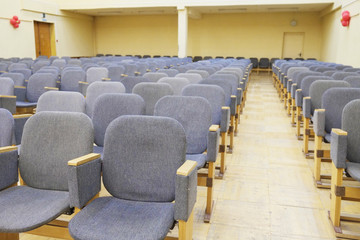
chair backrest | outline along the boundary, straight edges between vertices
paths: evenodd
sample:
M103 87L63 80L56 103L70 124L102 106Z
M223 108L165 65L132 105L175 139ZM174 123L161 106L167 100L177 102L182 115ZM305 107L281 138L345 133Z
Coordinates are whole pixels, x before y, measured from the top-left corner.
M78 112L85 113L85 100L84 96L80 93L76 92L58 91L50 91L43 94L42 94L38 100L36 112L49 111L57 111L74 112Z
M183 88L187 85L190 84L189 80L185 78L175 77L165 77L158 80L158 83L166 83L170 85L173 90L174 94L175 95L180 96Z
M1 75L0 80L0 95L4 95L13 96L14 94L14 81L9 77L3 77L3 75Z
M320 76L315 76L309 75L311 76L307 76L302 79L300 87L302 90L302 95L306 97L307 96L309 96L309 92L311 84L316 81L319 80L334 80L330 77L324 76L318 75Z
M196 69L193 69L189 70L185 73L196 73L201 75L202 77L202 79L204 79L208 77L209 77L209 73L207 71L203 70Z
M295 73L298 72L302 72L310 70L306 67L292 67L290 68L289 68L287 73L288 79L290 79L294 80L293 78Z
M92 117L94 105L97 97L98 97L102 94L107 93L125 93L125 88L123 84L119 82L94 82L88 86L86 93L86 113L90 118Z
M94 107L92 119L93 124L95 133L94 138L94 142L99 146L104 146L105 133L108 126L112 121L118 117L125 115L143 115L145 112L145 104L143 99L139 96L135 94L115 93L105 93L98 97L95 102Z
M142 82L150 82L150 80L149 79L142 76L127 76L129 77L124 77L121 82L125 87L126 91L126 93L132 93L132 91L135 85Z
M82 63L81 60L77 59L69 59L67 63L71 65L74 65L81 66Z
M7 110L3 108L0 108L0 147L10 146L13 144L12 139L13 141L14 127L14 119L11 113Z
M259 63L259 68L269 68L270 66L270 62L269 58L260 58Z
M212 123L212 117L211 106L209 102L204 98L200 97L180 96L165 96L159 100L155 106L154 116L161 116L173 118L178 121L184 127L186 135L187 148L186 152L190 154L199 154L204 152L207 148L207 142L208 130Z
M346 77L351 76L360 76L358 73L352 72L335 72L334 74L333 72L332 78L336 80L342 80Z
M338 71L335 70L331 70L333 71L327 71L323 72L323 75L331 77L331 76Z
M49 73L36 73L31 76L27 85L26 97L29 102L37 102L40 96L46 91L45 87L56 87L56 83L57 79L53 74Z
M103 78L108 78L108 69L104 67L90 67L86 72L86 80L88 83L92 83L98 81L102 81Z
M352 66L346 65L337 65L334 67L338 70L342 70L350 67Z
M360 120L359 122L360 116L360 100L353 100L346 105L343 110L342 117L342 130L347 131L347 157L345 158L351 162L355 162L360 163L360 147L359 149L360 141Z
M18 74L22 74L22 76L20 75L16 75L13 80L14 80L16 86L24 86L25 80L28 80L31 75L32 75L32 71L29 69L14 69L16 70L12 70L9 74L15 73ZM23 85L18 85L18 84L22 84Z
M17 69L26 69L28 68L27 64L23 63L13 63L9 65L8 70L11 71Z
M68 181L67 177L68 167L67 162L75 158L91 153L93 150L93 129L91 121L85 114L81 113L57 112L41 112L28 119L24 127L21 145L21 150L19 160L19 167L20 173L23 179L28 186L41 189L68 191Z
M80 91L79 86L79 82L85 82L86 76L84 71L80 68L78 69L70 69L66 70L64 69L61 76L61 85L60 87L62 91L76 91L76 92Z
M122 76L120 75L125 73L125 67L120 65L112 65L106 68L108 68L108 77L113 81L121 81L122 77Z
M343 69L344 72L359 72L360 70L360 68L356 68L351 67Z
M192 84L198 83L203 79L201 75L197 73L190 73L186 72L188 73L180 73L175 76L181 78L185 78L190 82L188 83Z
M33 65L33 73L35 73L43 67L45 66L49 66L50 65L50 61L48 60L40 60L36 62Z
M161 73L165 73L170 77L174 77L180 72L176 69L160 69L156 72Z
M161 72L150 72L146 73L142 76L144 77L148 79L148 80L152 82L156 82L160 79L164 77L168 77L169 76L165 73Z
M343 79L343 80L347 82L352 86L350 87L356 88L360 88L360 75L356 76L348 76Z
M350 88L350 84L344 81L334 80L318 80L316 81L315 81L311 84L309 92L309 96L311 97L311 113L313 113L315 109L320 109L322 105L322 96L325 91L331 88L337 87Z
M232 89L232 85L230 83L219 80L213 79L204 79L206 80L202 80L199 84L215 85L220 87L224 90L225 94L225 106L230 106L231 102Z
M121 199L158 202L172 202L175 198L175 178L176 170L185 162L186 144L186 138L183 127L174 119L162 117L144 116L123 116L113 120L106 130L104 152L102 164L103 177L104 185L110 194Z
M198 84L192 84L185 87L184 88L182 92L183 97L184 96L195 96L202 97L206 99L207 99L211 106L212 110L212 124L220 125L221 119L222 107L225 106L225 94L224 90L220 87L216 85Z
M64 68L66 64L66 60L64 59L55 59L52 63L51 65L54 66L59 67L57 68L62 69Z
M159 99L163 97L164 96L171 95L175 94L172 88L169 84L165 83L164 83L142 82L144 83L139 83L133 87L133 93L136 94L140 95L144 100L145 104L145 114L148 115L153 115L154 113L154 109L155 105Z
M319 66L315 68L315 71L319 72L323 72L328 71L337 70L335 68L331 67L321 66Z
M233 95L237 95L237 89L239 85L239 83L237 77L232 74L221 73L217 73L210 76L209 79L212 79L221 81L230 83L232 87L232 93Z
M195 68L198 70L203 70L208 72L210 76L211 75L214 74L216 71L216 69L212 67L202 66L200 67Z
M360 99L360 88L338 88L334 87L336 88L331 88L325 91L322 96L322 106L321 108L325 109L325 131L330 134L332 128L341 128L341 118L343 109L347 103L351 101L356 99Z

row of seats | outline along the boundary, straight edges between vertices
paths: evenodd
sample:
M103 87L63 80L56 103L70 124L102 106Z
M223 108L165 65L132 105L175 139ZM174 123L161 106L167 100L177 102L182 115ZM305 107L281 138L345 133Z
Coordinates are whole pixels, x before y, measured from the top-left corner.
M175 221L179 221L179 239L192 239L191 233L193 214L193 207L196 200L196 185L207 187L207 197L204 221L209 223L213 206L212 192L215 175L215 162L219 152L221 156L217 177L222 178L225 172L226 140L230 134L229 153L233 148L233 140L246 97L246 89L252 67L249 60L213 60L199 63L207 70L195 69L197 65L189 65L190 71L202 70L203 74L190 72L186 74L194 74L192 80L182 77L159 77L154 75L163 73L159 70L150 77L157 80L134 83L128 92L124 81L100 80L89 83L86 92L86 98L80 92L51 89L40 94L37 103L36 114L28 118L23 129L20 150L13 146L0 148L0 158L5 160L8 167L0 170L4 174L0 174L0 196L1 208L7 210L5 215L0 215L0 232L16 233L26 231L37 235L50 226L55 227L59 222L50 222L65 211L71 213L74 206L76 214L69 223L69 231L61 225L67 236L77 239L118 239L120 235L125 239L163 239L173 226ZM8 144L14 144L13 133L16 129L12 114L3 108L0 112L0 121L11 123L9 128L2 124L0 130L8 132ZM89 203L99 193L101 176L106 188L112 197L100 197ZM19 168L21 186L17 186ZM32 87L30 78L26 88Z
M359 222L359 217L348 217L341 212L341 200L360 201L359 185L353 184L355 180L360 182L360 166L358 146L360 139L360 115L360 69L345 65L315 61L292 61L276 60L273 66L273 73L274 85L278 91L280 99L284 102L284 106L291 119L292 126L296 127L296 137L303 142L303 151L306 158L314 159L313 175L315 185L319 188L331 189L331 196L330 217L337 237L356 238L356 234L342 229L341 220ZM324 174L324 166L331 163L331 175ZM311 150L309 141L315 141Z

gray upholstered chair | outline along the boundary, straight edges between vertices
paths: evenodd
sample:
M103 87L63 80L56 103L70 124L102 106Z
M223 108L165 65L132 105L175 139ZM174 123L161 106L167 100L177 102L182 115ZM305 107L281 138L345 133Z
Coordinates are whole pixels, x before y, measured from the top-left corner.
M0 109L0 148L8 146L11 146L13 143L13 137L15 125L14 124L14 120L12 114L7 109L1 108Z
M147 78L148 80L152 82L156 82L160 79L164 77L168 77L169 76L165 73L161 72L148 72L143 75L143 77Z
M179 220L179 239L192 239L193 207L196 201L196 186L197 178L196 163L192 161L185 161L186 143L186 138L183 127L175 120L163 117L141 116L122 116L112 121L106 130L104 154L102 165L102 174L104 185L112 196L97 198L77 214L69 223L69 231L73 238L79 240L90 240L141 239L164 239L176 220Z
M0 237L6 236L16 238L19 232L27 232L46 236L70 238L65 222L61 220L53 221L63 213L71 212L73 208L81 208L100 191L100 177L101 165L98 153L93 155L93 127L90 119L84 113L42 112L31 117L27 122L24 129L21 150L19 158L16 146L0 150L0 158L3 165L6 161L8 168L0 168L0 213ZM17 186L19 172L21 186ZM85 194L78 192L84 189L88 190ZM50 226L44 225L51 222Z
M51 65L54 66L58 67L60 70L64 68L66 65L66 60L64 59L55 59L52 63Z
M86 79L86 75L84 71L80 68L67 69L67 68L62 71L61 77L61 81L60 90L63 91L73 91L82 93L84 96L86 93L87 83L85 83Z
M125 88L123 84L119 82L95 82L91 84L90 84L88 88L87 87L86 100L86 113L91 119L92 115L94 106L97 96L98 98L101 94L108 93L125 93Z
M204 70L193 69L189 70L185 73L196 73L201 75L204 80L206 78L209 77L209 73L206 71Z
M195 68L198 70L203 70L208 72L209 74L210 75L214 74L216 71L216 69L212 67L208 66L203 66Z
M19 73L23 74L24 78L25 78L25 82L27 81L32 74L32 73L31 69L17 69L13 70L9 73ZM21 82L18 83L21 84ZM25 84L24 82L23 85Z
M70 65L79 66L83 65L82 64L81 60L77 59L69 59L67 63Z
M4 108L8 110L13 114L15 114L16 110L16 97L14 94L14 83L12 79L8 77L2 77L1 75L0 80L0 108Z
M343 79L343 80L347 82L352 86L350 87L356 88L360 88L360 74L357 76L348 76Z
M322 104L322 96L325 91L331 88L338 87L346 88L350 88L350 84L344 81L332 80L316 80L310 85L309 92L309 97L304 97L302 106L303 110L304 126L303 125L304 131L304 136L303 140L304 148L304 153L309 153L309 139L310 135L313 135L310 128L310 122L313 117L315 109L320 109Z
M154 113L154 109L155 105L159 99L165 96L169 95L173 95L174 92L172 88L169 84L165 83L144 82L140 83L139 83L134 87L132 93L137 94L143 98L145 103L145 115L153 115Z
M220 126L221 142L219 146L219 152L221 157L220 160L220 164L219 173L216 177L222 179L226 169L226 149L227 143L226 145L227 133L229 128L230 118L230 107L225 106L225 94L224 89L216 85L198 84L191 84L183 88L182 95L185 96L195 96L202 97L208 100L211 106L212 110L212 124Z
M323 140L326 144L331 142L331 130L334 128L341 128L341 119L343 110L346 104L355 99L360 99L360 88L330 88L323 93L322 98L321 105L321 109L315 109L314 113L313 122L314 132L315 136L314 153L314 174L315 184L319 187L326 188L330 188L330 185L324 182L323 181L324 177L321 173L321 163L323 159L328 159L330 156L330 151L323 147Z
M128 76L125 73L125 67L120 65L111 65L107 67L108 71L108 76L111 80L112 81L121 81L123 77Z
M37 104L37 102L40 96L47 91L52 90L58 90L56 87L56 83L57 79L53 74L47 73L36 73L31 76L28 83L26 88L18 86L15 89L15 93L17 97L16 108L17 113L32 113Z
M350 176L354 181L360 181L360 154L359 150L360 138L360 100L353 100L346 105L343 110L342 117L341 129L332 128L331 137L331 157L332 161L331 190L331 195L330 212L329 216L334 228L336 237L342 238L344 237L354 239L356 239L358 235L353 232L355 228L351 228L345 232L346 229L342 227L341 220L359 223L359 218L358 214L343 214L341 206L342 200L359 202L360 198L360 193L359 188L356 184L342 183L346 178L344 172L346 172L346 176ZM358 227L355 224L354 227Z
M11 73L5 73L0 76L3 77L7 77L11 78L14 82L14 85L17 86L24 86L25 84L25 78L23 74L21 73L9 72Z
M180 96L183 88L187 85L190 84L189 80L185 79L187 78L173 77L165 77L158 80L158 83L165 83L169 84L172 88L174 92L174 95Z
M150 80L149 79L142 76L127 76L129 77L124 77L121 82L125 87L126 91L124 92L128 93L132 93L132 91L135 85L142 82L150 82Z
M50 91L41 95L38 101L37 106L36 112L49 111L57 111L74 112L78 112L85 113L85 99L83 95L77 92L55 91Z
M94 138L94 153L98 153L103 155L104 142L106 129L111 122L118 117L125 115L143 115L145 112L145 104L143 99L139 96L135 94L115 93L105 93L96 98L94 105L92 119L93 124L95 133Z
M180 72L176 69L160 69L156 72L161 73L165 73L170 77L174 77Z
M215 163L219 147L218 148L219 134L220 130L218 125L212 125L212 116L211 105L205 98L188 96L165 96L159 100L155 106L154 115L157 116L170 117L180 122L185 130L187 147L186 148L186 159L197 161L197 168L199 169L207 166L208 173L205 175L199 175L199 186L207 186L207 201L204 219L205 223L210 221L213 205L213 182L215 170ZM203 152L207 151L206 154Z
M41 60L37 61L33 64L32 69L33 73L35 73L43 67L45 66L49 66L50 65L50 61L48 60Z
M350 76L360 76L358 73L354 72L335 72L331 77L336 80L342 80L347 77Z
M90 84L94 82L99 81L107 80L108 78L108 69L103 67L90 67L86 72L86 82Z
M185 78L191 83L189 84L194 84L199 83L202 79L203 81L203 77L200 74L196 73L180 73L176 75L176 77Z

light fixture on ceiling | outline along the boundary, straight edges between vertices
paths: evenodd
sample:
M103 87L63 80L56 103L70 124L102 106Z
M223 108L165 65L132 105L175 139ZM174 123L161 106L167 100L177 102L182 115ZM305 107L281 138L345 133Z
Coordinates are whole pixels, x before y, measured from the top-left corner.
M290 25L294 27L297 25L297 21L294 19L293 19L290 21Z

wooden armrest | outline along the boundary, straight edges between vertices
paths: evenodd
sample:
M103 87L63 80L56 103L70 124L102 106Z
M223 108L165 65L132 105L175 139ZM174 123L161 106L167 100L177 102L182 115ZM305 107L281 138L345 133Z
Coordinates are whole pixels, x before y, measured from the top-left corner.
M68 165L71 166L79 166L91 161L92 161L101 157L101 155L99 154L94 153L90 153L90 154L85 155L74 159L69 161L68 160Z
M170 67L174 67L174 65L170 65Z
M49 90L59 90L59 88L53 87L44 87L44 89Z
M8 73L5 71L0 71L0 73Z
M137 72L133 72L136 74L141 74L141 72L135 71Z
M19 149L15 146L7 146L5 147L0 147L0 153L3 153L13 151Z
M186 160L184 164L179 168L177 170L176 174L179 175L184 176L188 176L195 167L196 169L197 164L196 161L188 160Z
M237 90L242 90L242 88L237 88Z
M102 78L103 81L111 81L111 78Z
M146 69L146 72L151 72L151 69Z
M128 75L126 74L121 74L122 77L128 77Z
M325 112L325 109L316 109L313 111L324 112Z
M298 89L295 91L302 91L302 89Z
M82 84L88 85L90 83L86 82L80 81L77 83Z
M29 80L25 80L25 82L29 82Z
M311 97L307 96L309 97L305 97L302 99L311 99Z
M13 115L14 120L15 119L18 119L23 118L30 117L33 115L31 114L16 114L18 115Z
M0 98L16 98L16 96L10 95L0 95Z
M161 68L156 68L154 69L159 70Z
M236 98L236 96L235 95L231 95L231 98Z
M231 108L227 106L223 106L222 109L229 109Z
M61 82L60 81L56 81L56 83L60 84Z
M26 87L24 86L14 86L14 88L22 89L26 89Z
M341 129L336 128L332 128L332 132L333 132L338 135L340 135L347 136L347 132Z
M220 126L218 125L212 125L209 127L209 131L212 132L216 132L217 130Z
M240 80L240 84L243 84L245 82L241 81ZM244 78L243 77L243 79L244 79Z

